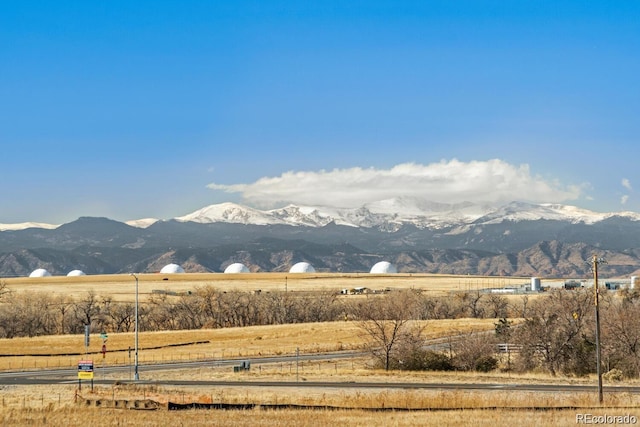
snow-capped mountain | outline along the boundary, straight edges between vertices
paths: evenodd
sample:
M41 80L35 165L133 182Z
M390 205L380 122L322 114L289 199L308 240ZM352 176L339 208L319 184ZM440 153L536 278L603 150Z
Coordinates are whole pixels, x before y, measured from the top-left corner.
M593 224L615 216L624 217L634 220L640 220L640 214L628 212L614 213L598 213L572 206L557 204L534 204L519 202L513 202L496 209L480 218L484 224L490 224L501 223L505 221L519 222L517 221L549 220L566 221L575 224L581 223L588 224Z
M436 203L407 198L396 198L368 204L359 208L340 208L316 206L300 206L290 205L282 208L263 211L232 203L215 204L175 219L182 222L212 223L219 222L242 224L265 225L282 224L296 226L321 227L331 223L353 227L382 228L392 231L403 225L411 225L423 229L441 229L450 227L486 224L497 224L507 221L513 222L543 220L563 221L575 224L593 224L614 217L623 217L635 221L640 221L640 214L631 212L613 213L599 213L567 205L553 204L532 204L520 202L514 202L498 207L473 203L447 204Z
M261 210L230 203L211 205L187 215L167 220L149 218L123 223L106 218L86 217L58 226L30 223L0 226L0 251L0 276L23 276L44 265L51 273L64 274L74 268L92 274L138 271L158 271L158 266L165 261L187 265L191 271L220 271L231 262L241 262L252 266L251 271L282 271L282 266L297 258L311 262L322 271L368 271L372 257L387 258L399 266L399 271L469 274L584 276L587 265L584 260L597 250L613 264L617 275L640 274L640 226L640 214L631 212L599 213L560 204L532 204L516 202L497 207L468 203L451 205L406 198L379 201L353 209L317 206L290 206L269 210Z
M172 219L179 222L189 222L205 224L218 223L253 225L281 225L315 227L322 227L332 223L339 225L360 228L375 228L394 232L404 225L411 225L421 229L439 230L447 228L450 235L465 232L472 226L528 221L547 220L590 225L615 217L623 218L633 221L640 221L640 214L634 212L598 213L573 206L557 204L535 204L520 202L514 202L498 207L487 204L464 203L452 204L437 203L413 198L402 197L369 203L358 208L343 208L323 206L302 206L290 205L280 208L268 210L261 210L229 202L211 205L182 216ZM0 231L33 228L56 229L58 225L35 223L22 223L20 224L0 224ZM154 218L126 221L131 227L145 228L162 221Z
M268 212L255 209L243 206L233 203L222 203L205 207L194 212L174 219L180 222L212 223L223 222L225 223L261 225L286 224L287 222L279 219Z
M433 227L444 221L439 219L431 220L431 216L440 216L444 213L437 210L435 215L431 212L421 209L414 203L409 203L405 200L398 199L381 202L357 208L339 208L323 206L302 206L290 205L280 208L263 211L232 203L224 203L209 206L187 215L175 218L177 221L184 222L213 223L218 222L259 225L274 225L278 224L296 226L321 227L331 223L353 227L364 227L368 228L386 226L393 224L399 226L410 222L421 227L429 226Z
M160 220L156 218L145 218L143 219L126 221L125 223L133 227L140 228L146 228L154 224Z

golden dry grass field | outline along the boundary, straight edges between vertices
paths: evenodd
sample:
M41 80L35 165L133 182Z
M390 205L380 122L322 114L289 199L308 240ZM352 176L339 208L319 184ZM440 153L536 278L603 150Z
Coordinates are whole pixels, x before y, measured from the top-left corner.
M472 391L323 388L283 387L275 389L261 387L163 386L153 382L171 379L188 379L278 381L392 382L536 383L595 384L595 378L551 378L541 374L521 376L504 373L479 374L475 373L389 372L371 369L367 358L303 362L299 366L292 363L255 364L249 372L235 373L230 367L206 366L187 370L141 371L142 384L127 384L131 373L101 374L100 365L126 365L130 362L128 349L134 345L133 333L110 334L107 343L109 350L104 360L99 352L102 342L97 334L92 336L89 352L96 365L96 378L107 382L93 388L83 387L78 396L76 383L42 386L1 386L0 422L4 425L95 425L150 426L167 425L274 426L380 425L403 426L426 425L451 426L576 425L576 414L640 415L639 397L623 393L607 394L604 408L598 407L596 394L581 393L509 392L502 390ZM140 364L201 359L237 358L250 359L262 356L302 353L361 349L365 342L361 331L353 321L340 322L248 327L209 330L139 333ZM208 285L221 290L270 291L328 291L364 287L374 290L415 288L437 295L449 292L521 285L528 282L529 278L516 278L431 275L359 275L266 273L262 274L186 274L174 275L138 274L139 293L142 301L157 290L181 293ZM0 370L26 370L56 367L75 367L85 351L83 336L53 336L0 340ZM11 292L43 291L80 298L89 291L123 301L135 299L135 279L130 275L106 276L98 276L1 279ZM176 402L324 405L345 408L336 410L264 410L192 410L184 411L120 409L86 404L97 401L114 402L119 399L151 399L164 405L169 401ZM426 322L426 338L436 338L472 330L492 330L494 319L458 319ZM414 408L420 411L374 412L357 408ZM51 353L78 353L71 356L42 356Z
M500 426L524 425L567 426L576 424L576 416L583 414L640 417L639 396L627 393L605 393L605 406L599 407L594 393L504 391L499 389L480 391L387 389L364 389L285 387L270 388L245 386L231 387L204 386L200 387L162 386L152 384L130 385L115 381L111 384L95 386L93 390L86 386L77 394L75 385L33 386L11 386L3 389L0 422L4 425L66 425L73 426L96 425L148 426L167 425L194 426L198 425L233 426L319 426L324 425L371 426ZM177 403L198 402L202 403L255 404L264 406L243 410L221 410L195 409L183 411L168 411L165 406L169 401ZM469 382L480 381L495 383L515 380L498 375L442 375L432 373L419 375L417 381L426 382L457 381ZM131 402L131 399L143 399L160 403L159 410L137 410L114 407L113 402ZM207 367L196 371L171 371L171 379L208 376ZM336 409L264 409L268 405L285 405L283 404L328 406ZM315 366L311 365L305 369L304 380L313 381L328 376L315 374ZM360 382L385 380L385 373L372 373L369 369L368 376L359 377ZM389 381L402 381L414 376L406 373L386 375ZM542 377L533 376L516 380L522 382L548 382ZM333 377L339 380L344 374L341 367ZM289 374L286 380L294 382L295 374ZM392 411L380 411L379 408L396 408Z
M606 407L594 407L594 396L586 393L543 393L492 391L378 390L315 390L295 387L271 389L253 387L235 388L210 387L197 389L189 388L149 386L114 385L95 387L93 392L87 390L73 403L74 391L71 386L31 386L29 395L16 397L11 401L12 392L8 389L0 413L0 421L4 425L68 425L72 426L95 425L149 426L166 425L194 426L198 425L233 426L319 426L323 425L370 426L502 426L524 425L565 426L576 425L576 416L582 414L638 417L638 397L626 394L606 394ZM160 401L169 399L177 403L195 401L203 402L236 403L258 402L264 405L290 403L300 405L310 404L331 406L342 409L327 410L313 409L291 409L203 410L169 411L162 407L156 410L134 410L122 408L96 407L95 402L100 400L104 406L110 400L122 401L133 396ZM385 412L365 409L393 407L397 410Z
M205 330L146 332L139 333L139 359L141 364L202 359L243 358L295 354L297 349L302 353L316 353L363 349L366 337L354 321L335 322L246 327ZM76 366L79 356L85 355L84 335L59 335L27 338L0 339L0 370L19 370ZM100 351L103 342L98 334L92 334L89 349L90 356L109 365L124 365L129 363L129 349L134 347L134 333L108 333L107 351L104 360ZM456 319L420 322L426 326L424 335L428 340L470 331L493 330L495 319ZM71 354L67 356L48 356L52 354Z
M523 285L530 282L530 278L439 275L431 274L398 274L380 275L364 273L347 274L327 273L251 273L235 274L213 273L192 273L176 274L143 273L137 274L139 298L142 300L152 294L154 290L182 293L194 290L198 287L211 286L223 291L289 291L293 292L318 291L339 292L343 289L363 287L376 291L387 289L418 289L426 293L440 294L452 291L463 291ZM26 277L1 279L8 289L14 291L44 291L56 294L80 297L93 290L97 295L109 295L116 301L133 301L135 297L135 277L124 273L116 275L92 275L71 277L59 276L32 278Z

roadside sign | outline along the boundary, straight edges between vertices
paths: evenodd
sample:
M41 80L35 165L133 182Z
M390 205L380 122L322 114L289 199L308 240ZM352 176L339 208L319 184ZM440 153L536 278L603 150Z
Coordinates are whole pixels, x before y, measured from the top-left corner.
M78 379L81 380L88 380L86 379L92 380L94 377L94 364L92 360L80 360L78 363Z
M106 332L102 332L100 335L101 339L104 341L106 341L108 338L108 336Z

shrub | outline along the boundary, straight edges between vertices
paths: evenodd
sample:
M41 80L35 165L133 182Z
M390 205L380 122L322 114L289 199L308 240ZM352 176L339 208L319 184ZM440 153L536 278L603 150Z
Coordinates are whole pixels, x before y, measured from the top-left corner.
M624 376L623 372L619 369L614 368L610 370L602 376L606 381L617 382L624 380Z
M423 357L423 370L438 371L450 371L454 369L454 367L451 362L450 358L445 354L433 351L426 351Z
M474 366L474 370L481 372L488 372L492 371L496 369L498 364L498 360L494 357L489 355L480 355L475 361Z

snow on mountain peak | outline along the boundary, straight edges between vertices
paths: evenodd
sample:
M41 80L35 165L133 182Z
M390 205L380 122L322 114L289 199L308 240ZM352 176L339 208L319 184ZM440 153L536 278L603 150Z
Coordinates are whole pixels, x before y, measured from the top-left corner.
M469 203L447 204L406 197L401 197L367 204L359 208L344 208L321 206L302 206L290 205L280 208L264 211L232 203L226 203L211 205L184 216L175 219L182 222L212 223L217 222L262 225L282 224L296 226L322 227L332 223L345 226L371 228L377 227L392 231L405 224L410 224L420 228L441 229L455 226L460 230L465 229L474 224L496 224L505 221L554 220L591 224L615 216L623 216L640 221L640 215L630 212L619 214L602 214L572 206L556 204L535 204L520 202L514 202L498 207L487 204Z
M266 225L273 224L282 224L283 222L275 218L267 212L243 206L233 203L228 202L226 203L216 204L205 207L185 216L175 218L175 220L182 222L188 222L209 223L222 222L244 224Z
M52 229L56 229L60 226L51 224L34 222L23 222L25 223L5 224L0 224L0 231L13 231L22 230L30 228Z
M439 229L449 228L448 234L463 232L473 226L485 224L497 224L507 221L517 222L522 221L545 220L565 221L576 223L592 224L615 217L621 217L640 222L640 214L635 212L599 213L569 205L553 204L534 204L522 202L514 202L497 207L491 205L466 202L454 204L439 203L410 197L399 197L366 204L358 208L344 208L324 206L302 206L290 205L280 208L265 211L229 202L207 206L189 214L174 219L181 222L212 223L232 223L250 225L283 225L317 227L322 227L332 223L349 227L377 228L393 231L406 224L420 228ZM13 231L31 228L54 229L59 225L31 222L15 224L0 224L0 231ZM126 221L128 225L139 228L146 228L159 221L156 217Z
M513 202L496 209L487 215L479 219L480 222L487 223L499 223L505 221L542 220L549 220L568 221L572 223L578 223L593 224L610 217L619 215L620 214L602 213L598 213L573 206L557 204L535 204L520 202Z
M159 219L153 218L143 218L145 219L131 220L125 222L125 223L130 226L138 228L147 228L152 225L159 221Z

